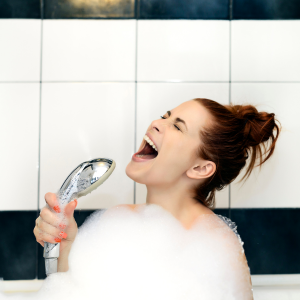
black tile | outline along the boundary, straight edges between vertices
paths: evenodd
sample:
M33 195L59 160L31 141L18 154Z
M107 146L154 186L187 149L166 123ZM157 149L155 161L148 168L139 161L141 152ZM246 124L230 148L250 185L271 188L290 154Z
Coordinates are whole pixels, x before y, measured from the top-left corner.
M282 209L231 209L231 220L236 222L238 232L244 242L244 247L251 274L300 274L300 209L292 209L284 208ZM2 211L0 214L0 237L1 241L0 246L0 276L6 280L13 280L32 279L36 278L36 250L38 246L38 278L41 279L45 278L45 274L43 252L43 248L36 242L33 232L37 215L37 211ZM75 212L75 218L78 226L81 226L85 220L94 210L80 210ZM229 217L229 209L215 209L214 213Z
M300 19L300 0L233 0L233 19Z
M36 279L36 265L37 243L33 231L35 225L35 221L37 217L37 211L1 211L0 214L0 257L0 276L5 280Z
M44 0L44 19L77 19L110 18L135 18L135 0L128 0L106 1L91 1L79 0L75 1L57 0Z
M216 214L218 214L224 216L228 218L229 218L229 209L223 208L217 208L212 211Z
M43 254L43 248L39 243L38 252L38 279L44 279L46 278L45 269L45 264ZM84 222L87 217L95 211L96 210L75 210L74 217L77 223L78 227L80 227Z
M231 209L231 220L236 223L238 232L244 242L244 248L251 274L300 274L300 209L286 208L271 208L269 209Z
M41 18L40 9L40 0L1 0L0 3L0 18L32 18L39 19Z
M138 18L141 19L229 19L229 0L162 0L140 0Z

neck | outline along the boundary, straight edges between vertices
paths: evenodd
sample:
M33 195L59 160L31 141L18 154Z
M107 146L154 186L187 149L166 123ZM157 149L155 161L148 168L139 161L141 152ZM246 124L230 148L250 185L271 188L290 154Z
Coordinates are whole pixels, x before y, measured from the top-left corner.
M147 194L146 203L159 205L169 212L177 219L182 223L184 227L189 228L195 220L199 215L205 213L209 213L210 210L200 203L192 198L191 194L186 188L186 186L183 186L179 183L171 185L171 187L167 187L147 186Z

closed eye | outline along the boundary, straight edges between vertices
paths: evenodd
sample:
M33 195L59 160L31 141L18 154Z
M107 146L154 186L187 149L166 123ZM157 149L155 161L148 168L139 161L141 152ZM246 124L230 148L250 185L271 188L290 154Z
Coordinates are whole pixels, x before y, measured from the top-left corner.
M177 130L181 131L179 127L178 126L174 124L174 126ZM167 119L163 116L161 116L162 119Z

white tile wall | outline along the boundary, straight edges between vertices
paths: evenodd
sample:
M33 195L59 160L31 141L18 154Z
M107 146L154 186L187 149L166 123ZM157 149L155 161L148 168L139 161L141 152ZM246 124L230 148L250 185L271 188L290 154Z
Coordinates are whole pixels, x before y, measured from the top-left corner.
M232 81L300 81L300 20L293 20L265 21L232 21L232 46L231 50L232 52L231 59L232 63L231 67L232 77Z
M149 125L154 119L159 119L168 109L169 111L183 102L195 98L210 98L225 104L229 104L229 83L138 83L137 92L137 137L136 150L139 147L143 137ZM220 208L223 207L228 207L228 186L223 190L216 194L216 207ZM136 203L144 203L146 198L146 186L137 183Z
M43 24L43 81L131 81L135 79L135 56L136 20L45 20Z
M0 81L40 81L40 64L41 42L41 20L19 19L1 19L0 22Z
M135 147L138 147L147 128L151 121L184 101L197 97L209 98L224 104L229 103L229 79L233 81L231 88L231 99L235 104L247 102L258 105L259 109L274 112L284 126L272 157L263 165L260 172L257 168L244 185L236 183L244 174L244 170L231 186L230 202L232 208L300 207L298 187L299 169L300 124L298 113L300 106L300 21L231 21L231 46L230 43L230 21L178 20L44 20L0 19L0 128L0 163L2 167L0 181L3 186L0 204L0 210L34 210L45 205L44 194L49 191L56 192L72 170L83 161L99 157L109 157L116 161L117 167L109 179L98 189L80 200L77 209L92 209L107 208L120 203L133 203L134 191L134 182L125 175L125 168L134 152L135 118L135 81L137 77L137 138ZM286 291L265 287L254 288L255 299L299 299L299 289L290 288ZM42 79L40 191L38 196L39 113L40 81ZM216 194L216 208L229 208L229 187ZM136 203L145 203L146 186L136 183ZM282 81L298 81L299 83L275 83ZM113 83L108 81L127 81L127 83ZM14 81L20 83L3 83L3 81ZM266 81L271 83L250 83ZM42 67L40 65L42 49Z
M229 81L229 21L188 20L143 20L138 22L137 56L138 78L139 81L222 81Z
M172 20L44 20L42 25L40 20L2 20L0 22L0 38L2 42L0 49L0 81L40 81L41 27L42 31L42 96L41 167L40 206L44 206L43 196L48 191L56 191L73 168L84 160L102 156L111 157L117 161L117 168L110 179L98 191L79 202L78 208L92 209L106 207L119 203L133 203L133 182L125 175L125 168L134 151L135 72L137 58L137 148L149 123L167 110L195 97L206 97L225 104L229 102L229 43L230 27L228 21ZM273 156L262 168L260 174L257 169L242 187L237 182L243 174L232 184L231 207L299 207L297 189L297 168L300 164L297 151L300 143L297 110L299 106L299 83L256 83L232 83L232 101L258 103L278 116L284 127ZM299 39L300 21L231 21L232 34L231 73L233 81L300 81L300 44ZM1 205L0 209L36 209L37 180L39 84L15 84L1 84L1 133L11 144L2 148L5 164L12 157L25 155L30 166L23 189L28 189L25 203L18 189L9 195L14 200ZM217 207L229 207L228 188L217 194ZM136 184L136 203L145 203L146 191L144 185ZM92 81L128 81L128 83L92 83ZM2 179L8 186L12 184L8 175ZM123 192L118 194L114 186L116 182ZM49 81L70 81L70 83L49 83ZM98 117L98 110L105 113ZM84 80L91 83L75 83Z
M38 168L39 116L39 83L0 83L0 137L1 141L0 154L0 160L1 170L0 174L1 192L0 210L37 210Z
M299 117L300 105L300 83L234 83L232 86L232 100L235 104L246 103L248 102L257 106L258 111L273 112L281 123L283 128L281 132L272 157L262 165L261 172L256 168L244 185L236 183L244 174L244 170L232 184L231 195L231 207L300 207L299 187L299 176L300 158L299 154L300 140L300 121Z
M77 208L97 209L110 207L120 203L133 204L133 192L134 182L125 175L125 169L134 152L134 114L135 88L134 83L43 83L42 87L41 166L40 207L45 205L44 196L46 192L56 192L69 174L75 167L84 161L96 158L107 157L116 161L116 168L108 180L91 194L79 199Z

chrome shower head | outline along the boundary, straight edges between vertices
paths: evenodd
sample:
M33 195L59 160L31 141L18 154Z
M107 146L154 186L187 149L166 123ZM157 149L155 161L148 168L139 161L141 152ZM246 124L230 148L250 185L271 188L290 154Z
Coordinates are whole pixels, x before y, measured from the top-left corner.
M62 185L58 193L60 204L64 205L64 204L68 203L74 199L84 196L90 193L94 190L106 180L111 174L115 168L116 164L113 160L105 158L99 158L88 161L82 163L72 171Z
M82 163L73 170L66 179L62 185L58 192L58 199L59 205L63 206L71 201L76 198L82 197L90 193L103 183L111 174L115 168L116 164L113 160L105 158L99 158L88 161ZM60 244L58 243L54 244L46 242L44 244L44 254L45 262L46 274L49 275L57 272L57 261L59 254Z

